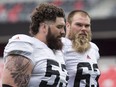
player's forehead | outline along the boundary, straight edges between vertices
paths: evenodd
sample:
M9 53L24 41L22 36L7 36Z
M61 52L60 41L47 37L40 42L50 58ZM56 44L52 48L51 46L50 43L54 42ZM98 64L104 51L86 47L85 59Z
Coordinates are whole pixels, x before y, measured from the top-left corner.
M72 19L72 22L84 22L88 24L90 24L90 20L91 21L89 17L90 16L79 14L75 14Z

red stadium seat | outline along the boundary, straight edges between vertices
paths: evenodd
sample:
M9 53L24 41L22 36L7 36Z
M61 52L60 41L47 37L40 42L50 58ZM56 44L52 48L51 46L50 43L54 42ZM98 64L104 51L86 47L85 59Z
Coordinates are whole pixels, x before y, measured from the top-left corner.
M108 71L104 72L103 71L99 79L100 87L116 87L116 68L114 67L115 68L111 67Z

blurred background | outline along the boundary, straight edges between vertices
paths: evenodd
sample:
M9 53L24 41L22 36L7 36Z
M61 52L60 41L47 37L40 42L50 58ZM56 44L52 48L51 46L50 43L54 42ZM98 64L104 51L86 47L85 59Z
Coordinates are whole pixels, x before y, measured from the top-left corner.
M92 22L93 42L96 43L99 48L101 57L98 63L101 71L101 75L99 80L100 86L101 87L116 87L116 0L0 0L0 83L1 85L1 81L4 64L3 63L3 51L5 46L8 41L9 38L14 35L17 34L21 33L22 34L30 34L28 33L30 18L30 13L32 12L33 8L37 6L37 4L44 3L42 2L52 3L63 8L66 14L66 15L71 11L75 9L80 9L84 10L88 12L92 18Z

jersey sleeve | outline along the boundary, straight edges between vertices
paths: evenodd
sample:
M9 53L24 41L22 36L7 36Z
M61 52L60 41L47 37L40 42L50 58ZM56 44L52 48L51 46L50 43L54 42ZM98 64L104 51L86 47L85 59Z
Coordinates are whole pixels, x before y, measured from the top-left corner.
M7 58L5 57L11 54L16 54L24 56L32 60L33 47L31 42L30 38L24 35L17 35L13 36L10 40L9 38L9 41L4 50L4 58Z

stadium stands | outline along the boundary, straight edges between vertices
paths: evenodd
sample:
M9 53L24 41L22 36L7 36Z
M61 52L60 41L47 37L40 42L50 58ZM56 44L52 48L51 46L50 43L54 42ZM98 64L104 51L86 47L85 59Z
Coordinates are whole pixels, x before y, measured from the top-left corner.
M70 13L68 12L74 9L81 9L85 10L89 12L93 18L93 19L96 18L101 18L112 17L112 15L116 17L116 16L112 14L112 10L114 11L116 6L115 5L115 0L101 0L103 1L99 0L45 0L45 2L47 2L55 4L62 7L63 9L64 7L65 12L68 13ZM0 20L0 22L8 21L12 22L23 21L29 21L29 19L30 13L35 6L40 3L41 0L37 2L36 0L34 1L29 0L28 2L26 1L21 0L24 2L19 1L21 2L17 2L13 0L11 0L13 3L6 2L2 3L0 3L0 18L4 18Z

